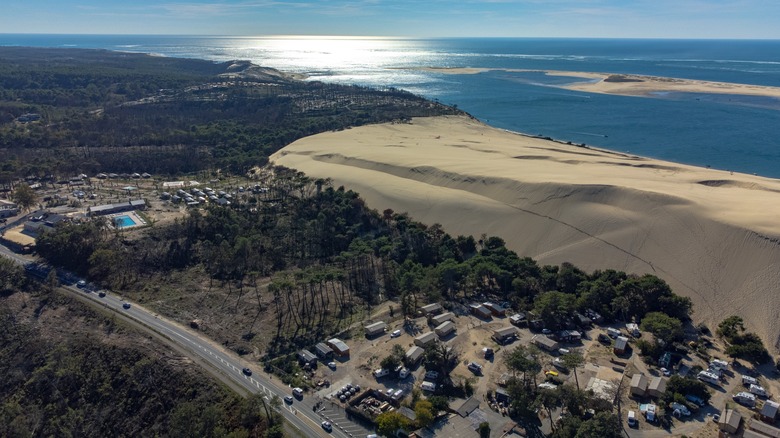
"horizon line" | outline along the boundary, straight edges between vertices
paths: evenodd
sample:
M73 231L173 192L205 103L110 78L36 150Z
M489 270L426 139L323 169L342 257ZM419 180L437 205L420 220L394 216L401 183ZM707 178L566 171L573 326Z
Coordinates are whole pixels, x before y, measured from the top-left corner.
M689 37L615 37L593 36L408 36L366 35L331 35L297 34L244 35L214 34L175 34L151 33L145 34L123 33L50 33L28 32L0 32L0 36L13 36L17 35L32 36L115 36L138 37L196 37L248 39L372 39L380 40L385 39L431 40L440 39L548 39L571 40L575 39L594 40L644 40L677 41L683 40L692 41L780 41L780 38L725 37L721 38Z

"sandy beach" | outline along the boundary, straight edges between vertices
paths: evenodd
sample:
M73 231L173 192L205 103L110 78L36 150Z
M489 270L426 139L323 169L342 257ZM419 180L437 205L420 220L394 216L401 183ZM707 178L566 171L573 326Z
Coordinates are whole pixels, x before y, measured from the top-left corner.
M540 72L550 76L559 76L586 79L591 81L559 85L550 85L555 87L586 92L632 96L650 96L654 93L667 93L671 92L713 94L726 94L771 97L780 98L780 87L761 86L745 84L718 82L640 75L584 72L548 70L500 69L500 71L519 72L523 73ZM494 70L487 68L425 68L421 70L451 74L476 74Z
M774 352L780 328L776 313L780 305L780 268L780 181L721 170L708 169L549 141L496 129L466 117L419 118L408 124L382 124L326 133L298 140L270 158L277 164L301 170L311 177L331 178L334 186L343 185L359 192L371 208L409 213L413 218L427 224L440 223L448 233L479 236L483 233L503 237L511 249L549 265L569 261L588 271L613 268L640 274L649 272L667 280L676 292L694 299L694 319L713 326L731 313L743 316L751 329L760 334Z

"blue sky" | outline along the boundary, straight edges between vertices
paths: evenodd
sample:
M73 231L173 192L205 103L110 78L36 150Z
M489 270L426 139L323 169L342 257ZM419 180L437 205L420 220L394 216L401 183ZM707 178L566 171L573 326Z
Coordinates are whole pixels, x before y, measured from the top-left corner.
M205 35L355 35L441 37L474 36L525 37L722 38L763 38L780 39L780 0L427 0L94 0L39 0L34 2L10 1L5 3L0 14L0 33L176 34Z

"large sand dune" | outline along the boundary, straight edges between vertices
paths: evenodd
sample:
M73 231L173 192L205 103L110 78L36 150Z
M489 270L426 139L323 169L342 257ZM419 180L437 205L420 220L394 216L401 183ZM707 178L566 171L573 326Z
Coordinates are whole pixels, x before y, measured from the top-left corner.
M301 170L311 177L331 178L335 186L343 185L359 192L371 208L408 212L415 219L428 224L439 223L450 233L479 236L483 233L503 237L511 249L545 263L571 262L587 270L614 268L636 273L653 273L667 280L677 293L693 298L696 320L712 324L731 314L740 314L773 350L780 333L780 292L780 180L695 167L539 139L495 129L463 116L416 119L411 124L383 124L321 134L297 141L271 157L274 163Z

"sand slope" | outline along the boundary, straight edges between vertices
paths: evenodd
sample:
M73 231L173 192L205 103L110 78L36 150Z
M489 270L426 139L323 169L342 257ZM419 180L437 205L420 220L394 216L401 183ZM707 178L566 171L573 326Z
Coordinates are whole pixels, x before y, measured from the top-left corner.
M495 129L465 117L416 118L411 124L383 124L321 134L299 140L272 156L274 163L298 169L313 177L331 178L335 186L344 185L359 192L372 208L409 212L417 220L430 224L439 222L450 234L500 235L514 251L554 265L567 260L587 270L614 268L636 273L653 273L667 280L677 293L691 297L695 305L695 319L712 325L730 314L741 314L773 349L780 333L777 311L780 307L780 181L719 170L711 170L532 138Z

